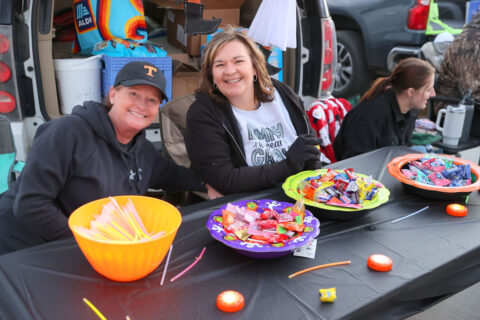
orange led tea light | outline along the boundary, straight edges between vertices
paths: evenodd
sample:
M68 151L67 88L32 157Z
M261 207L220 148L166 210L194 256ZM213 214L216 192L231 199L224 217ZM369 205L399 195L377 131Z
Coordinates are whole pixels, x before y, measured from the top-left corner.
M392 270L393 264L393 263L392 259L384 255L380 254L372 254L368 259L367 266L376 271L384 272Z
M449 204L446 208L446 210L447 214L458 217L463 217L467 215L468 213L468 209L464 205L456 204Z
M226 291L224 291L220 293L217 297L216 302L218 309L225 312L236 312L240 310L244 307L244 298L242 294L236 291L230 290Z

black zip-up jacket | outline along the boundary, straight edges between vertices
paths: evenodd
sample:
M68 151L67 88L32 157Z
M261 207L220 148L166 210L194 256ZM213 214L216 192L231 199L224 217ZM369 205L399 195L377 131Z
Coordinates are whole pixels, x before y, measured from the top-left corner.
M199 92L196 96L196 100L189 109L187 116L187 130L185 140L187 149L191 162L191 168L197 172L213 187L224 195L233 193L259 190L272 187L296 172L285 160L276 163L259 166L248 166L246 161L243 140L230 104L218 105L207 93ZM301 100L287 85L273 79L274 87L279 93L285 105L297 134L313 133Z
M347 113L341 125L341 127L334 141L333 145L335 156L338 161L363 153L387 146L405 145L410 144L418 112L415 110L411 110L404 114L402 114L394 93L391 88L379 95L362 102Z
M14 184L0 199L0 252L16 250L22 247L66 237L71 234L67 224L68 217L77 207L94 200L110 196L123 195L142 195L151 187L173 190L190 190L205 191L201 178L189 169L178 166L161 155L145 137L145 132L141 130L128 146L121 145L116 138L114 128L104 107L96 102L87 102L82 106L75 107L72 114L42 125L38 130L21 176Z

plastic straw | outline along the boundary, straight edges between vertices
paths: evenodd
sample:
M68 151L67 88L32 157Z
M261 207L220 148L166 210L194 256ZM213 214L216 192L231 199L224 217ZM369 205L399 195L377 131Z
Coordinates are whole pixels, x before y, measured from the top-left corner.
M181 276L193 267L202 257L206 249L206 247L204 247L200 254L193 263L184 270L170 280L172 282L179 278Z
M95 313L101 320L107 320L105 316L103 316L103 315L89 300L85 298L83 298L83 300Z
M405 219L422 212L429 208L429 206L427 206L417 211L400 218L393 220L392 223L395 223Z
M162 276L160 284L162 286L164 282L165 277L168 267L170 257L173 246L173 243L170 247L167 257Z
M305 273L315 270L321 269L324 268L336 266L347 265L351 263L351 261L343 261L339 262L324 264L301 270L288 276L288 278L292 278L302 274Z

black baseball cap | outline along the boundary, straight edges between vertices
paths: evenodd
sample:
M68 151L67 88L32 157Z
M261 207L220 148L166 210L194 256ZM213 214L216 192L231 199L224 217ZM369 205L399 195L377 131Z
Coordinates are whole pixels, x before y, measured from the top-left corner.
M134 61L128 63L124 65L118 73L115 79L114 86L121 85L128 87L136 85L149 85L154 87L160 90L163 96L163 99L168 100L168 98L165 92L166 90L166 81L162 71L157 67L150 63L142 61Z

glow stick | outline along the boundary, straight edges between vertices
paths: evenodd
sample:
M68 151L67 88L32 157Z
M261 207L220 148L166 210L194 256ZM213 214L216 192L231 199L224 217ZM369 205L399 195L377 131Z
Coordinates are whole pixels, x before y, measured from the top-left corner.
M105 316L103 316L103 315L89 300L85 298L83 298L83 300L95 313L101 320L107 320Z
M160 285L163 285L164 281L168 266L171 253L173 247L173 243L170 247L167 257L166 262L164 268L164 269L161 280Z
M128 239L119 233L115 229L108 225L104 225L95 221L92 221L92 225L93 225L101 231L111 239L118 240L128 240Z
M110 202L103 206L105 207L104 208L105 212L109 213L113 219L127 231L132 237L132 239L135 235L135 232L132 227L128 222L125 217L124 217L119 213L116 211L114 205L113 206Z
M133 221L134 221L135 225L139 230L141 234L142 235L147 238L150 239L150 237L145 227L134 206L130 199L129 198L125 206L125 209L128 209L127 213L131 216Z
M292 278L301 274L311 271L329 267L344 265L347 265L351 263L351 261L342 261L340 262L339 262L324 264L316 266L299 271L288 276L290 278Z
M117 213L114 207L111 203L107 203L109 204L104 205L104 210L101 212L109 215L107 216L113 220L111 221L116 223L126 231L127 231L129 235L134 239L135 233L131 226L127 221L121 214Z
M114 198L110 197L108 198L113 202L115 206L119 211L127 220L132 226L135 232L135 240L139 240L140 235L141 237L142 232L136 224L132 216L123 210L121 208L118 203Z
M105 240L109 240L108 238L100 234L91 232L91 231L82 226L74 226L74 227L79 233L88 238L95 239Z
M113 225L111 226L117 230L129 240L133 240L134 239L132 235L118 224L113 219L109 222Z
M111 242L120 241L133 242L138 241L142 242L161 238L166 232L162 231L148 233L146 228L131 199L128 199L127 203L122 208L114 198L109 197L110 202L103 206L101 214L95 215L93 220L90 223L90 229L80 226L74 228L83 236L96 240L101 240Z
M393 220L392 223L395 223L402 220L410 217L419 213L420 213L429 208L429 206L427 206L417 211L400 218Z
M193 267L202 257L204 252L205 252L206 248L207 247L204 247L200 254L193 263L184 270L170 280L172 282L179 278L181 276Z
M129 198L126 205L129 210L139 225L142 231L146 234L148 234L148 233L143 223L143 222L138 214L132 201L131 200Z

